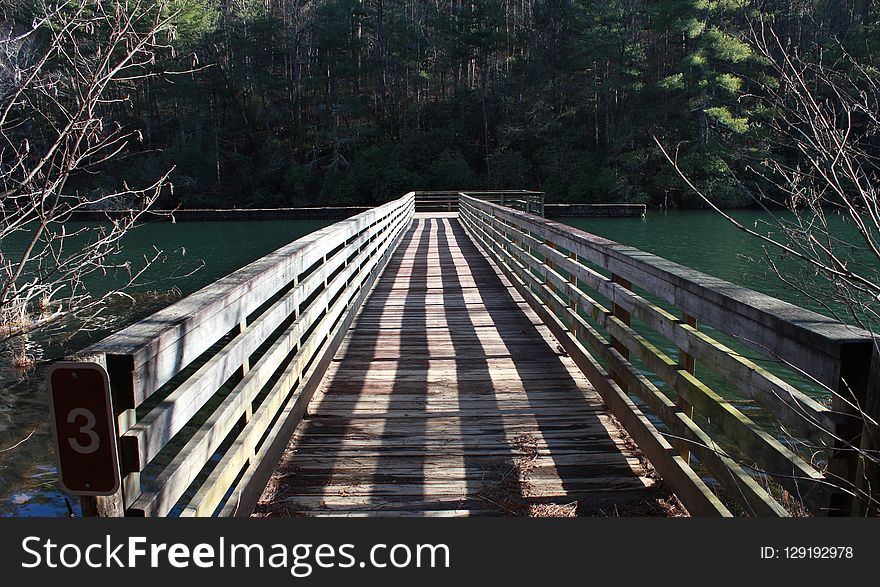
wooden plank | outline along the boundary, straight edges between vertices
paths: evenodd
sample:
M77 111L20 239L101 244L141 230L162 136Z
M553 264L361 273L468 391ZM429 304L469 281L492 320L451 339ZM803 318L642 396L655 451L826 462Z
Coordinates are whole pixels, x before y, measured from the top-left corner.
M463 448L483 447L490 449L494 447L500 449L512 442L519 433L511 435L483 433L468 435L458 433L442 435L431 435L411 433L405 437L400 437L397 431L377 436L354 436L346 435L343 439L339 435L327 436L310 436L302 440L300 446L308 445L327 448L331 447L340 449L349 448L400 450L408 450L415 447L428 448L438 447ZM594 434L578 436L567 433L557 434L542 432L529 444L537 450L554 448L567 449L573 451L589 451L597 445L609 445L607 438L608 428L603 426Z
M439 455L435 453L427 460L418 457L386 459L378 451L369 457L362 457L354 452L350 459L322 459L312 455L302 454L294 461L298 474L307 474L312 471L346 475L357 475L365 468L370 469L382 467L382 474L408 476L417 474L429 477L457 477L474 473L487 474L481 463L464 464L458 455ZM612 467L626 467L632 470L639 470L642 466L641 458L634 456L624 456L606 450L589 455L574 453L536 456L529 471L529 476L552 475L562 469L571 470L580 474L588 474L597 465Z
M679 350L679 367L692 375L696 375L696 361L694 357L685 351ZM690 419L693 419L694 413L693 407L683 396L679 396L677 400L677 404L684 415ZM697 330L697 319L685 313L683 317L684 322L693 330ZM690 453L687 448L683 448L682 457L689 462Z
M535 428L540 423L545 431L560 430L570 430L580 433L592 429L595 424L585 422L585 415L579 414L569 415L560 415L545 418L543 409L540 413L540 418L533 413L520 416L504 413L504 422L481 421L481 414L472 415L472 410L468 410L458 416L441 416L431 415L424 418L427 422L404 422L395 426L394 431L408 434L412 431L423 431L427 433L446 430L461 435L486 431L515 431ZM337 435L340 429L348 430L350 434L373 432L382 433L385 429L384 412L370 418L362 412L346 417L325 415L324 404L315 399L316 408L320 410L320 414L314 414L309 420L310 434L319 435L324 433ZM598 409L586 415L595 419L607 428L611 426L606 414Z
M398 511L402 510L429 511L442 509L453 510L466 510L476 513L492 508L491 502L488 503L477 495L447 491L448 492L426 495L383 495L378 500L376 495L294 495L282 500L290 504L290 509L298 514L323 515L325 510L364 511L378 512L383 510ZM551 503L568 504L581 501L588 506L608 508L610 514L614 512L614 505L636 499L645 492L645 486L633 483L629 485L618 484L610 486L606 489L600 488L585 489L574 491L552 492L532 497L525 496L522 501L530 504Z
M429 412L410 409L383 409L370 411L360 407L354 414L350 409L340 409L329 406L322 410L322 414L330 416L359 418L366 417L381 417L389 420L398 419L407 419L411 420L420 416L436 418L441 417L450 417L462 413L459 407L449 410L437 410ZM504 412L505 416L527 416L535 411L532 406L519 408L515 407L505 407ZM468 410L468 418L485 418L498 417L498 410ZM561 406L554 409L542 408L541 413L542 417L563 416L572 412ZM597 412L605 410L598 406L595 412L582 411L575 414L585 417L591 417Z
M618 304L613 304L613 315L624 324L629 325L631 318L630 312ZM624 343L618 339L612 336L611 341L612 347L619 352L624 359L629 359L629 351ZM612 273L612 281L616 284L625 289L632 289L631 281ZM612 377L616 383L620 386L623 391L627 391L627 387L622 375L612 368ZM555 267L549 267L544 280L555 282L550 276L551 273L555 273ZM577 288L569 287L567 291Z
M356 518L372 518L376 517L407 518L413 517L418 518L441 518L470 517L475 515L474 511L469 509L453 510L440 510L436 511L428 510L404 511L384 510L378 510L359 511L347 509L338 512L326 511L322 511L320 515L323 517Z
M425 448L421 447L401 448L392 450L384 448L376 449L369 449L362 447L309 447L308 457L326 461L343 461L347 459L381 460L384 464L406 459L418 459L426 463L437 456L439 450L435 447ZM442 450L445 456L460 459L465 456L479 460L489 466L500 463L509 463L512 453L510 446L499 445L480 449L478 454L472 447L450 447ZM551 450L538 449L533 458L568 459L577 459L581 462L587 462L598 452L618 455L622 462L625 457L620 456L627 448L617 444L596 445L597 450L572 450L565 448L555 448ZM291 460L291 466L295 466L299 459ZM632 474L640 472L633 468Z
M455 496L464 497L475 493L468 490L468 484L465 479L446 479L442 480L424 480L414 483L360 483L356 482L328 483L320 481L313 485L303 483L292 487L292 492L298 500L319 497L337 498L343 496L348 501L358 501L371 497L379 496L396 498L403 497L420 497L426 494L433 496ZM594 491L610 492L634 489L644 489L651 486L650 481L638 477L608 476L595 475L588 477L566 479L565 486L558 479L539 484L530 480L529 487L529 497L559 496L569 496L575 493Z

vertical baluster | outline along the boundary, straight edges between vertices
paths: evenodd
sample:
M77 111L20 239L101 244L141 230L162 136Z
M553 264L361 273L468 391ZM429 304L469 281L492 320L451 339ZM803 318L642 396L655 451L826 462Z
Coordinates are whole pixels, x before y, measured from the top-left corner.
M690 374L695 374L695 358L691 355L680 349L679 354L679 367ZM679 396L677 403L682 412L689 418L693 419L693 407L683 398ZM687 325L695 329L697 328L697 322L696 318L685 313L683 319ZM689 462L690 453L685 444L682 444L681 455L686 462Z
M878 507L874 500L880 499L878 471L876 463L880 429L870 422L869 418L880 421L880 399L880 354L875 343L841 349L840 368L840 379L837 391L832 399L831 410L850 415L832 431L838 439L831 449L828 468L831 478L844 479L843 489L831 493L827 514L837 516L876 514ZM853 488L858 495L852 495Z
M865 507L860 507L853 512L857 515L865 515L876 516L880 511L880 461L880 426L871 422L880 422L880 341L876 341L874 345L866 389L866 395L864 403L864 411L869 418L865 419L863 426L861 447L864 454L874 456L862 459L858 477L862 482L862 489L868 493L868 499L864 501Z
M579 297L572 291L569 297L569 305L575 317L579 314ZM576 290L577 290L577 277L573 272L569 272L568 280L571 285L572 290ZM570 251L568 257L575 263L577 263L577 256L575 252ZM573 316L572 318L570 326L573 335L576 335L575 324L576 322Z
M113 407L116 417L116 434L118 457L121 469L122 480L120 488L117 492L109 496L80 496L80 503L83 517L124 517L125 513L124 498L126 491L139 491L140 472L126 474L121 447L120 437L134 424L135 411L127 406L125 402L114 392L113 384L114 378L109 368L106 354L102 353L97 355L85 355L73 357L74 360L92 362L99 364L107 371L111 384L110 394L113 399Z
M626 310L621 306L614 302L613 307L613 316L617 318L626 325L630 325L631 319L630 312ZM624 359L629 359L629 351L623 342L612 336L611 339L612 347L620 353ZM631 289L632 285L630 281L616 274L612 274L612 282L626 289ZM622 376L617 370L612 369L612 379L625 391L629 390L627 385L626 385Z
M544 263L549 270L555 271L557 266L555 261L548 255L544 258ZM557 289L548 277L545 277L545 284L552 292L557 293ZM555 249L555 245L551 240L544 239L544 243L547 247L551 249Z
M247 406L238 423L239 429L243 429L251 419L253 414L252 404L250 402ZM250 369L250 356L245 356L242 363L237 372L237 376L239 380L243 379L246 376ZM247 318L241 320L237 328L238 333L239 335L244 333L247 327Z

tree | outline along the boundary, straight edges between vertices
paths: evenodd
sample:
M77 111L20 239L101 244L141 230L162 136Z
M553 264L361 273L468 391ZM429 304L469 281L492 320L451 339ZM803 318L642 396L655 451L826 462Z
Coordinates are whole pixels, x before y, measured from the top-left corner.
M749 3L743 0L673 0L656 6L656 25L668 37L665 45L676 62L658 84L665 95L676 107L663 107L661 115L665 120L665 140L683 143L680 163L693 177L698 179L716 195L725 198L725 205L740 203L738 196L726 180L727 165L722 154L741 149L748 141L749 124L747 78L750 72L751 48L738 37L738 27L744 22L743 11ZM699 200L690 203L685 197L684 204L700 204Z
M779 280L822 305L831 316L874 332L874 352L872 372L875 380L867 383L876 387L880 371L880 235L880 71L859 61L839 42L827 45L821 55L809 55L779 35L771 24L759 20L750 31L750 45L771 73L759 87L758 100L773 115L766 118L770 135L778 145L775 152L749 169L756 176L752 182L733 176L733 181L770 215L771 221L764 228L744 226L728 213L681 168L676 159L655 136L658 146L694 194L741 230L766 243L765 260ZM855 389L841 391L826 389L842 411L854 411L864 422L860 446L846 447L858 453L863 484L848 488L868 511L880 511L880 426L876 399L860 400ZM776 262L780 255L800 260L799 269L790 269Z
M154 68L157 53L165 50L172 17L163 3L132 0L110 3L83 0L72 0L50 7L40 2L3 8L6 23L13 23L0 31L0 229L0 340L6 341L61 315L84 315L98 310L110 296L122 293L120 288L99 297L90 296L87 282L92 275L120 269L131 283L144 269L115 259L122 237L154 203L167 182L168 171L144 187L131 186L122 179L114 190L97 189L84 179L125 154L142 139L141 132L126 125L139 82L159 75ZM123 208L129 210L99 224L71 230L65 223L75 211Z

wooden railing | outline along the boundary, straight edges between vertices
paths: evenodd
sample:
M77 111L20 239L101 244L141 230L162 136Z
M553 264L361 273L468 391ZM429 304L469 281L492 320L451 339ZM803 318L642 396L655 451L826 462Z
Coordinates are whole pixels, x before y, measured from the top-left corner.
M75 359L98 362L108 370L117 420L123 482L121 492L111 497L82 498L85 515L188 516L250 514L331 358L354 316L413 218L414 193L399 199L335 224L297 240L83 351Z
M543 217L544 215L544 193L535 191L523 190L516 191L475 191L461 192L460 195L477 199Z
M738 507L746 514L787 516L801 508L813 514L849 514L876 495L876 484L866 486L860 453L866 421L854 407L876 406L878 399L867 396L872 382L868 370L873 345L869 333L643 252L578 230L461 194L460 220L471 237L497 265L546 323L662 477L693 515L729 515ZM697 325L709 325L768 358L804 374L834 397L830 406L820 403L786 380L714 338ZM755 402L785 433L777 434L760 425L719 390L711 388L699 374L711 370L740 396ZM678 347L678 358L647 340L644 329L652 330ZM806 443L812 454L798 450L797 443ZM659 302L677 309L677 314L660 307ZM662 391L659 380L671 393Z
M458 193L451 191L418 191L413 193L415 194L415 210L419 212L453 212L458 210Z
M415 191L415 199L416 211L428 212L432 211L441 212L450 212L459 211L459 195L464 195L544 217L544 192L524 190L495 190L493 191L469 191L465 192L453 191Z

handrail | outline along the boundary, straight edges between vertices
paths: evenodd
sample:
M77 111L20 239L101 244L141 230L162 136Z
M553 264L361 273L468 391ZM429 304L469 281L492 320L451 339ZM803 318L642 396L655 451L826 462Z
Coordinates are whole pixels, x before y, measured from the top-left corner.
M844 492L831 491L832 479L844 470L851 470L859 436L850 429L852 422L840 414L844 391L863 395L872 342L870 333L643 252L576 229L461 194L460 218L467 231L523 294L556 335L648 457L689 508L714 514L705 486L694 482L689 463L677 461L672 449L629 398L631 392L668 428L671 443L685 460L693 453L731 497L749 514L786 515L777 492L768 492L755 478L771 478L816 513L832 513L849 507ZM695 375L694 361L722 376L744 395L756 401L791 434L811 442L826 453L828 465L822 470L773 436ZM697 328L697 322L713 326L769 358L808 373L835 393L836 400L830 409ZM630 325L633 316L677 346L681 357L673 358L654 346ZM632 291L635 285L678 308L682 315L676 316ZM696 423L705 417L724 433L723 439ZM677 394L677 404L657 387L656 376ZM630 360L632 354L655 378L646 377ZM609 308L596 300L592 291L611 301ZM595 361L598 355L611 369Z
M463 195L494 203L544 217L544 192L525 190L485 190L481 191L415 191L416 211L440 211L453 212L459 210L459 197Z
M289 244L139 322L105 338L72 358L97 362L107 368L117 417L121 465L124 478L121 496L84 498L84 512L102 511L106 515L230 515L250 513L347 328L413 218L415 197L412 191L401 198L332 225ZM119 505L108 512L108 502Z

